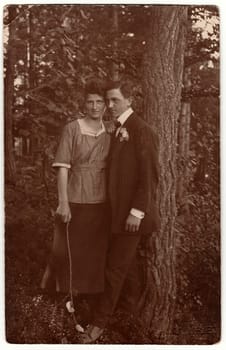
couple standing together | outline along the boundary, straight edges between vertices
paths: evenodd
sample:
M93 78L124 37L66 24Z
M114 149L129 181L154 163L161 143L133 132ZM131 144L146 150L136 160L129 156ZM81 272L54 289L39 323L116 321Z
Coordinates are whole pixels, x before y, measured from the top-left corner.
M58 228L55 233L51 260L45 271L42 282L43 289L50 283L50 277L54 276L54 287L57 291L68 292L71 277L73 294L87 294L101 297L96 299L93 311L93 318L82 337L82 343L90 343L99 338L112 315L118 302L123 288L128 280L128 287L127 291L131 290L131 306L138 301L132 295L135 289L139 289L137 271L137 249L142 235L149 235L159 227L159 216L156 207L156 192L158 181L158 139L148 124L133 112L132 106L133 88L132 82L128 80L122 80L117 82L110 82L105 88L99 81L92 81L87 84L85 91L85 117L71 122L65 126L60 141L53 166L58 168L58 201L57 216L59 221ZM106 122L102 119L107 105L113 121ZM68 240L65 231L65 225L68 229ZM134 295L138 295L136 290Z

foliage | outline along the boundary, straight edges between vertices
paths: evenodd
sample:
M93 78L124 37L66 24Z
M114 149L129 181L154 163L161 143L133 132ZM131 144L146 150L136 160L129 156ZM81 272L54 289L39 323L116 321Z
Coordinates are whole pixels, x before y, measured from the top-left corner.
M17 17L9 24L7 20L7 6L5 13L5 23L9 26L16 26L16 34L12 41L17 61L15 71L14 131L15 135L27 129L29 135L35 134L42 139L50 134L55 135L66 120L75 117L83 108L82 90L87 79L94 76L105 78L109 73L112 62L118 63L121 73L129 75L139 80L141 72L142 54L147 41L146 32L152 7L151 5L110 6L100 5L93 6L71 5L17 5ZM219 50L219 24L217 20L216 8L206 7L199 8L190 6L190 20L193 24L192 31L189 30L186 60L186 65L193 65L202 62L212 62L217 60L215 55ZM182 92L185 99L203 92L203 88L199 88L197 81L193 81L192 90ZM207 27L205 33L202 24L203 19L209 24L213 17L215 18L214 25ZM211 84L210 89L205 92L218 94L219 88L215 84ZM114 12L115 10L118 25L114 26ZM208 31L208 36L202 36ZM7 41L5 45L7 51Z
M112 7L101 6L45 5L26 6L18 6L18 15L10 25L16 25L17 34L12 41L17 57L16 72L15 105L14 109L15 135L22 129L28 130L29 134L36 133L41 137L42 134L55 134L62 123L76 115L82 108L82 94L84 85L87 79L94 76L106 77L110 65L112 61L120 62L121 67L127 66L126 71L131 73L135 68L138 62L132 62L138 59L137 55L138 49L132 55L128 55L128 50L132 51L139 40L129 36L123 31L115 34L111 29L100 31L101 26L105 28L105 23L111 22ZM125 6L119 6L118 13L125 20L127 11ZM120 44L115 53L114 46L114 36L120 36ZM128 12L128 25L132 16L131 12Z
M194 207L192 207L189 217L178 217L177 224L177 262L178 300L175 321L175 332L178 332L184 339L188 338L189 342L185 344L201 343L211 344L218 341L220 336L220 274L219 270L220 266L219 227L219 199L216 189L210 194L210 186L207 185L203 194L194 196ZM183 313L183 322L177 313Z

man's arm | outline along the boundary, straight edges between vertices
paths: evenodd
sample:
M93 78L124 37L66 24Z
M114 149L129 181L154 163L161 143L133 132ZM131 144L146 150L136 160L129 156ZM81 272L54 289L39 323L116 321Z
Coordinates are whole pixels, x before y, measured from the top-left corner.
M156 199L156 191L158 183L159 177L158 149L159 147L158 138L149 127L144 127L136 134L135 145L137 157L139 163L138 168L138 184L133 200L131 209L126 221L125 229L130 232L134 232L138 231L142 220L146 213L151 213L152 204Z
M152 203L156 200L156 190L158 185L159 177L159 171L158 150L159 146L157 134L156 136L150 127L143 127L139 132L136 138L136 144L135 142L137 156L138 160L138 184L133 200L132 207L144 212L145 213L151 212Z
M138 183L136 191L133 198L132 207L141 211L148 214L151 210L152 204L156 199L156 190L158 185L159 177L159 170L158 151L159 147L158 138L154 133L149 127L143 127L136 135L135 143L135 147L137 155L138 163Z
M136 153L138 161L138 184L133 200L132 207L126 221L125 229L130 232L134 232L138 231L142 220L144 218L145 214L151 212L152 203L155 201L157 185L158 185L159 170L158 163L158 138L152 131L149 127L144 127L136 134L135 145Z

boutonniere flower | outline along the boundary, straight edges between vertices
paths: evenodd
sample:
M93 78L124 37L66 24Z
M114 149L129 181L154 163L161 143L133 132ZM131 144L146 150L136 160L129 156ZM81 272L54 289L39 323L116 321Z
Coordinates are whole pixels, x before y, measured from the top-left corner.
M120 142L127 141L129 140L129 134L127 130L127 129L122 127L119 132L119 138Z

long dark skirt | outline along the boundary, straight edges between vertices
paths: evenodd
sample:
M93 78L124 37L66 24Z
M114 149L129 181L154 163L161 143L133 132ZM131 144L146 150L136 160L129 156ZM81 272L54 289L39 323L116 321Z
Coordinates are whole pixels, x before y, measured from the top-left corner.
M99 293L104 291L104 277L106 254L108 246L109 236L109 218L107 205L103 203L99 204L76 204L72 203L71 208L72 218L68 226L68 236L67 233L67 225L61 222L59 218L56 219L55 226L52 250L49 262L44 273L41 284L41 288L49 288L59 292L68 293L70 286L70 281L72 281L72 286L73 294L82 293Z

